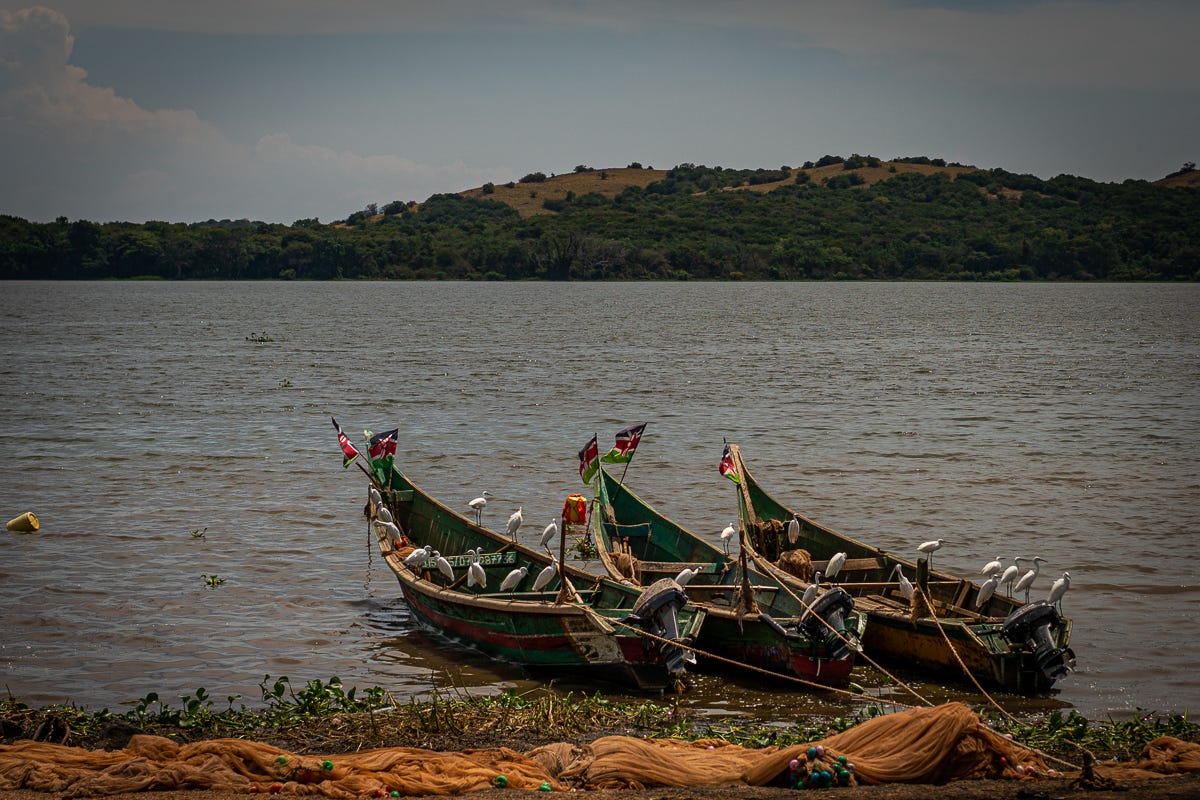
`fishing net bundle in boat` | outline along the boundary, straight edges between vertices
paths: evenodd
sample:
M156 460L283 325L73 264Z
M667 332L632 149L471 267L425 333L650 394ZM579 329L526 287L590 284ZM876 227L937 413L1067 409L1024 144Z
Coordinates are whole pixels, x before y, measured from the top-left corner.
M642 577L641 564L639 559L630 553L618 551L610 551L608 554L615 568L620 575L636 584L640 585L642 581Z
M806 550L798 548L781 552L775 566L786 572L807 582L812 580L814 576L814 568L810 553Z
M0 790L31 789L70 798L156 790L202 789L247 792L253 789L350 800L371 795L456 795L492 788L502 775L507 786L520 789L578 789L763 785L786 785L817 767L836 771L839 764L854 765L854 782L865 784L897 783L939 783L972 778L1027 778L1048 773L1044 759L989 729L965 704L953 703L876 718L822 741L785 748L748 749L717 740L651 740L622 736L606 736L584 746L561 743L537 748L523 755L507 748L445 752L400 747L329 756L299 756L266 744L227 739L180 745L158 736L135 736L122 751L94 751L29 741L0 746ZM1097 767L1097 774L1111 778L1158 776L1200 771L1200 746L1164 737L1149 744L1135 763ZM810 758L819 743L823 752Z

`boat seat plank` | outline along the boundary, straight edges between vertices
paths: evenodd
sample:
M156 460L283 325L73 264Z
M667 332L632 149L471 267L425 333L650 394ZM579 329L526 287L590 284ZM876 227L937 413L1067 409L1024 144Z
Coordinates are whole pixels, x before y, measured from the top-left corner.
M699 573L712 574L718 572L716 563L678 562L641 561L640 566L643 573L648 572L670 572L677 573L685 568L689 569L699 567Z
M867 558L848 558L841 569L844 572L884 569L886 565L883 559L878 557L871 557ZM812 563L815 569L824 572L828 565L828 559L824 560L813 560Z

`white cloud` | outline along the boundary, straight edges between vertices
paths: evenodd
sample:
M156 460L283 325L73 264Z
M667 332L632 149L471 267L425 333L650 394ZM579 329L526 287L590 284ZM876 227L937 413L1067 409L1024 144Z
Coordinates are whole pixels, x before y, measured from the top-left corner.
M251 217L288 222L303 217L339 218L370 203L423 198L448 186L467 188L491 180L510 180L511 170L473 170L460 162L434 167L394 156L362 156L325 147L296 145L285 132L265 136L253 147L233 143L218 129L188 109L147 110L109 88L90 85L85 71L69 63L73 43L67 18L54 10L34 8L11 13L0 11L0 174L0 212L41 220L64 216L103 220L200 220L212 217Z

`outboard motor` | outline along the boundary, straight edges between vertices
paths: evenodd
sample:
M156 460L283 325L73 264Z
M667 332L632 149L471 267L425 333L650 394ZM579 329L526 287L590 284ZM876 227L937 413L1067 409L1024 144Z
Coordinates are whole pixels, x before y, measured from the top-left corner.
M1045 601L1038 601L1024 606L1008 614L1000 634L1012 644L1025 646L1033 652L1035 664L1045 677L1053 681L1063 677L1074 668L1075 659L1072 649L1057 647L1050 629L1059 623L1060 616L1055 606Z
M846 638L846 616L854 609L854 601L850 594L841 587L832 587L826 591L811 605L811 609L801 618L800 625L814 643L822 643L827 646L830 660L842 660L849 657L851 649L859 649L848 643Z
M642 592L632 607L633 615L626 620L636 622L646 631L659 637L673 641L680 640L677 612L687 604L688 599L682 587L672 578L664 578L657 581ZM695 653L673 645L661 643L659 648L669 673L673 675L681 675L687 664L696 664Z

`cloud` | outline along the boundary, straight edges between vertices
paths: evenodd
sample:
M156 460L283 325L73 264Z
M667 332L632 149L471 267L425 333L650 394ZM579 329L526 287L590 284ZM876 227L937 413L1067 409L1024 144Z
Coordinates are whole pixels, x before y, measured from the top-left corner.
M211 217L260 218L265 209L275 209L273 221L289 222L302 217L339 218L372 202L421 199L448 186L468 188L490 180L510 180L510 169L474 170L459 162L436 167L393 156L362 156L325 147L297 145L286 133L272 133L251 147L232 142L216 127L188 109L147 110L112 89L89 84L87 72L69 63L73 42L67 18L46 8L29 8L12 13L0 11L0 174L0 212L41 220L62 216L102 220L203 220Z
M116 3L93 0L59 0L55 5L82 26L169 30L226 34L306 34L439 32L598 29L620 34L635 30L679 30L699 26L791 37L797 46L828 48L869 63L884 63L894 68L962 75L996 85L1062 88L1200 89L1200 71L1193 40L1200 23L1200 5L1190 0L1024 0L1017 2L878 0L749 0L735 3L693 0L646 4L640 0L564 4L555 0L519 0L499 6L489 0L445 0L435 3L394 0L255 0L209 0L205 4L134 0Z

